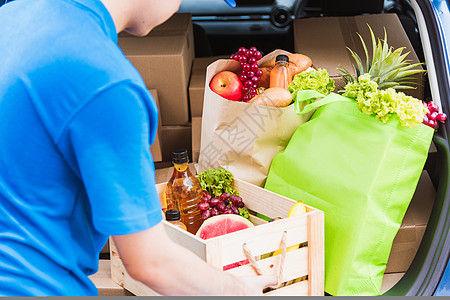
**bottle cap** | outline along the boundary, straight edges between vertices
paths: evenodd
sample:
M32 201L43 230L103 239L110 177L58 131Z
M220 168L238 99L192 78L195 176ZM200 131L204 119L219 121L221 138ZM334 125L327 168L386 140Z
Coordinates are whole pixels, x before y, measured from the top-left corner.
M281 55L276 56L275 62L282 61L289 62L289 57L286 55L281 54Z
M179 210L174 209L170 209L165 212L166 219L167 221L171 221L180 220L181 217L180 212Z
M177 149L172 152L173 163L178 164L183 164L188 162L189 161L187 149Z

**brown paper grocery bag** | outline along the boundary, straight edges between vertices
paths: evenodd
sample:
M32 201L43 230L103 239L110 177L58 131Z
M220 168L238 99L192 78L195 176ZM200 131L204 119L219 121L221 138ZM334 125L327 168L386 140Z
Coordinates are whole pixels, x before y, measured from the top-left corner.
M313 112L309 114L300 116L294 112L294 104L284 107L271 107L248 103L231 101L224 98L215 93L210 89L209 84L214 75L225 70L232 71L240 75L241 69L239 62L229 59L220 59L208 66L206 75L201 137L201 145L198 163L196 167L199 173L204 171L208 168L216 168L221 167L228 170L236 177L259 186L264 185L272 159L278 152L284 150L292 135L298 126L309 120ZM291 54L283 50L275 50L258 61L259 66L280 54Z

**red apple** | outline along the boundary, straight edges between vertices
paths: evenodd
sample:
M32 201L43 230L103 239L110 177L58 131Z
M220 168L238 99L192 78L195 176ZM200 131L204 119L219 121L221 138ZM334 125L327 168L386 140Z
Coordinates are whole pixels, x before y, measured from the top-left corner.
M210 83L210 87L212 91L226 99L234 101L238 101L242 100L243 94L242 90L243 86L242 82L240 80L238 75L233 72L229 71L222 71L214 76Z

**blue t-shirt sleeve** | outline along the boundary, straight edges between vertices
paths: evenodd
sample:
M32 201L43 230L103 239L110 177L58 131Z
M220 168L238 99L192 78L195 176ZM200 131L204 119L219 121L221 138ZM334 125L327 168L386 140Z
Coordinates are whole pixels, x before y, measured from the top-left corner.
M149 92L131 83L120 83L106 89L101 92L79 111L69 124L66 130L72 149L79 175L84 184L91 206L93 222L96 230L107 235L120 235L138 232L154 226L162 220L161 204L155 186L155 174L154 165L150 150L150 145L154 140L157 124L157 109L152 97Z

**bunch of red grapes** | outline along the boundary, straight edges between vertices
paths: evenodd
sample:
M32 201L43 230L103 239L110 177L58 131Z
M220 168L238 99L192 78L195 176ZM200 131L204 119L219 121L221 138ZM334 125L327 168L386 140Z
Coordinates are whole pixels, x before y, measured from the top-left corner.
M202 202L198 204L198 208L202 213L202 219L205 220L213 216L224 214L235 214L239 215L240 213L238 208L244 208L244 203L241 197L236 195L230 195L230 193L223 193L218 197L211 197L209 191L203 190L203 195Z
M262 70L260 70L257 61L262 58L262 54L258 51L256 47L250 47L248 50L244 47L240 47L237 54L232 54L229 58L240 62L242 70L240 77L240 81L241 81L243 85L242 89L244 95L242 101L247 102L252 98L257 95L257 84L260 80L263 74Z
M433 128L437 130L439 126L439 122L445 123L446 119L447 119L447 115L443 113L439 113L439 107L435 102L431 101L427 103L423 102L424 106L427 108L429 112L424 116L423 123L424 124Z

